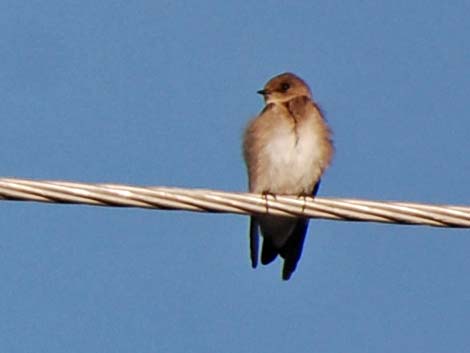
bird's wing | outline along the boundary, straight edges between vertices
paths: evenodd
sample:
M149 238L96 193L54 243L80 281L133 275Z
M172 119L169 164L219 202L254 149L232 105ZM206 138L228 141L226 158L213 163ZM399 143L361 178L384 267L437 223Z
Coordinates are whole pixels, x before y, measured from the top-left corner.
M258 261L259 243L259 229L258 222L255 217L250 217L250 229L249 233L250 245L250 256L251 260L252 268L256 268L257 266Z
M283 270L282 277L283 280L288 280L296 269L297 265L302 253L304 242L309 223L309 219L302 218L297 221L296 226L289 237L285 245L280 249L279 248L279 253L284 260ZM312 192L312 196L315 197L319 189L321 180L321 178L315 185Z
M291 274L295 271L298 262L301 256L304 242L308 226L309 220L307 219L299 219L292 233L288 239L286 243L279 251L280 255L284 258L284 262L282 276L282 280L288 280L291 276Z

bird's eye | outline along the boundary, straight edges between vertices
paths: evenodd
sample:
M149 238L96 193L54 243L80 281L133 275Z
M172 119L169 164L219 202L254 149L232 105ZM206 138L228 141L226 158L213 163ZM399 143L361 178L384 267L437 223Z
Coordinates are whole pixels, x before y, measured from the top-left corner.
M282 92L286 92L290 87L290 84L288 83L282 83L281 86L281 90Z

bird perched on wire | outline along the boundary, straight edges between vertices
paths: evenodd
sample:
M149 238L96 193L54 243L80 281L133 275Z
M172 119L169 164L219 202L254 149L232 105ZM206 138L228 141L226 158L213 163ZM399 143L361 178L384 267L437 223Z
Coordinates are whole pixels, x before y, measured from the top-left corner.
M269 80L259 94L263 95L266 105L259 115L249 122L244 133L243 151L248 173L249 191L255 193L279 195L315 196L319 188L321 176L330 163L334 152L330 130L318 106L313 100L309 87L301 78L291 73L283 73ZM300 258L308 225L308 219L266 215L257 215L250 218L250 247L252 267L256 268L258 261L259 228L263 237L261 256L261 263L265 265L271 263L279 254L284 260L282 279L287 281L294 271Z

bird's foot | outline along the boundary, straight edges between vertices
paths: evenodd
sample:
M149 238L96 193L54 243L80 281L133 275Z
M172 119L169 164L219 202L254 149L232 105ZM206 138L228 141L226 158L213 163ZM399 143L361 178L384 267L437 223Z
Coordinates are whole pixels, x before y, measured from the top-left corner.
M267 191L263 191L261 194L265 201L266 211L267 212L269 212L268 197L268 196L272 196L273 197L275 201L277 201L276 194Z
M299 198L303 199L303 202L301 212L304 213L305 211L307 202L306 199L306 198L311 195L309 195L306 193L302 193L298 195L297 194L297 198Z

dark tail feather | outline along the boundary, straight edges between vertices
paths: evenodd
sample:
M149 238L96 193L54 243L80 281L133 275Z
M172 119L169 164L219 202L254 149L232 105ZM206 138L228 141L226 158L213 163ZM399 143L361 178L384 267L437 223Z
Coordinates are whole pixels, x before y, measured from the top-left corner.
M261 262L264 266L270 263L276 258L279 253L279 249L276 248L272 243L269 238L263 238L262 252L261 255Z
M258 263L259 242L258 223L254 217L250 217L250 232L249 236L250 240L250 256L251 260L252 268L256 268Z
M280 255L284 258L284 263L282 275L282 280L288 280L297 267L297 264L301 256L308 225L309 222L308 219L300 219L294 229L291 235L284 246L279 250ZM264 249L264 242L263 244L263 251Z

